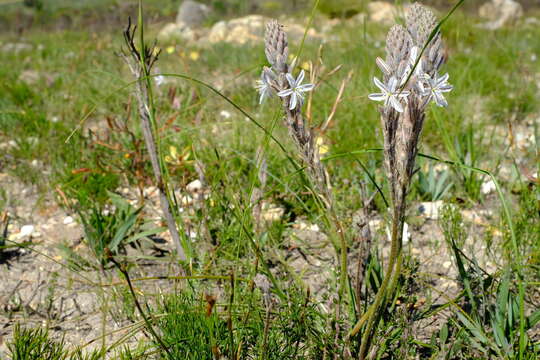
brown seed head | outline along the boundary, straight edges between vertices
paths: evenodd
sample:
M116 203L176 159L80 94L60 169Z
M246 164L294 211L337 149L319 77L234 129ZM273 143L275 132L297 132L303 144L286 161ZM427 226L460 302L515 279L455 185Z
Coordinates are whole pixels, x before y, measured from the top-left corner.
M414 3L409 9L406 15L406 23L407 29L411 36L415 45L422 49L428 41L430 36L437 24L437 19L431 10L423 6L418 3ZM441 66L444 61L444 52L440 32L438 31L426 49L423 56L424 62L424 71L433 76L436 71Z
M287 35L283 30L283 25L279 24L275 19L266 25L265 40L265 53L269 62L277 73L286 73L288 69L287 65L288 51Z
M386 62L392 71L391 76L398 76L399 71L408 60L410 50L413 45L412 39L410 35L404 27L400 25L394 25L390 30L387 36L386 45Z

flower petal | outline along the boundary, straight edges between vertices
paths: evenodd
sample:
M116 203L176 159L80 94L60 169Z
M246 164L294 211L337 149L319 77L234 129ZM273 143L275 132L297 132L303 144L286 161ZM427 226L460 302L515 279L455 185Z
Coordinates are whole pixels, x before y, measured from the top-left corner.
M437 91L433 92L433 93L436 104L441 107L447 107L448 105L447 101L441 93Z
M305 73L303 69L302 69L297 79L296 78L295 87L298 87L302 82L305 76Z
M389 66L388 65L382 58L378 57L376 59L376 63L382 72L387 76L391 74L391 71Z
M391 106L398 112L403 113L404 110L402 105L401 104L397 99L396 97L392 96L389 99Z
M447 82L449 78L449 74L447 72L446 74L439 78L437 78L437 85L441 85Z
M448 84L444 84L437 89L438 91L443 92L450 92L453 88L453 86L447 83Z
M289 73L287 73L286 76L286 78L288 82L292 89L293 88L295 87L295 80L293 76Z
M314 84L305 84L297 87L297 89L298 91L307 92L312 90L315 86Z
M392 92L392 93L396 90L398 85L398 81L395 77L391 77L389 80L388 85L388 92ZM406 79L406 76L403 77ZM402 81L404 80L402 77Z
M291 89L285 89L287 90L283 90L277 93L277 95L281 97L285 97L289 96L295 92Z
M385 93L388 93L389 91L385 84L382 83L378 78L374 77L373 80L376 86Z
M296 93L293 92L290 98L289 109L292 110L296 108L297 101L297 97Z
M386 100L387 96L387 94L383 93L373 93L368 95L368 98L373 101L382 101Z
M409 96L410 95L410 91L406 90L404 90L400 92L395 95L399 98L405 98Z

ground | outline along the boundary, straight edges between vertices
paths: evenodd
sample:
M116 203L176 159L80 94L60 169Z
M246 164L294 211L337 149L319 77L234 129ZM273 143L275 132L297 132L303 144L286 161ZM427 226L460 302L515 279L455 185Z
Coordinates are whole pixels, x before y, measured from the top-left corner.
M187 343L202 359L234 351L252 359L272 346L291 358L325 358L330 349L346 349L351 344L322 340L335 338L333 320L339 298L340 257L337 232L293 163L301 159L282 122L278 98L259 105L254 85L265 60L262 38L248 33L249 41L225 43L161 41L157 44L160 55L153 77L158 137L178 211L178 221L190 249L187 263L179 263L162 211L140 126L131 74L117 53L124 49L122 34L125 24L117 13L95 23L91 18L76 16L59 30L49 18L27 29L14 29L0 35L2 95L0 104L0 231L5 224L6 249L0 249L0 359L9 358L16 325L47 329L52 340L63 341L69 350L81 345L85 351L109 349L105 357L115 358L125 344L141 357L166 356L152 353L160 347L134 302L139 301L162 337L173 344L183 344L190 330L175 323L174 306L193 306L195 316L189 320L203 344ZM528 341L523 359L534 359L540 352L539 304L540 232L538 147L540 68L539 20L533 7L520 21L497 30L484 29L470 8L453 14L442 28L448 60L444 67L455 89L447 96L450 107L428 109L407 209L403 269L398 292L384 315L377 342L378 358L503 358L503 353L514 355L523 334L513 316L521 311ZM376 90L371 78L380 76L374 58L384 55L384 40L390 24L358 15L349 19L330 19L316 12L312 31L301 46L301 36L292 37L289 51L317 84L304 109L315 127L330 115L341 85L345 90L327 131L318 135L318 147L330 176L337 215L348 245L348 281L339 320L343 335L352 327L377 290L390 254L388 188L380 150L382 143L377 105L366 97ZM92 230L97 231L96 217L118 232L126 216L120 209L137 213L114 258L126 267L134 286L132 294L120 267L91 247ZM151 40L171 18L170 9L155 4L148 8L146 38ZM307 24L303 11L281 18L295 32ZM508 320L502 341L494 323L501 316ZM358 265L367 265L358 286ZM185 76L200 80L217 90L199 85ZM123 11L136 17L136 5ZM369 228L371 244L362 235Z

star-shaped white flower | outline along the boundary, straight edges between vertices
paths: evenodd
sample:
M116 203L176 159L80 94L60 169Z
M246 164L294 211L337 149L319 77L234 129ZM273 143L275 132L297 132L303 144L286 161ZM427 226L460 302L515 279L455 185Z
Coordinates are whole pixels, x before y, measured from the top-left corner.
M267 69L263 69L260 79L256 81L256 85L255 87L257 91L258 91L260 95L259 100L259 104L263 103L265 99L271 96L272 90L270 83L271 79L269 74L265 70ZM267 70L270 71L272 70Z
M433 98L436 104L441 107L447 107L448 104L442 93L449 92L453 89L453 86L448 83L449 76L448 73L440 77L437 74L432 78L427 74L424 75L426 80L427 88L424 92L422 96L428 96L431 98Z
M382 92L380 93L373 93L368 95L368 99L375 101L384 101L384 105L386 108L389 104L393 108L398 112L402 113L404 110L400 100L402 99L406 99L410 92L405 90L399 91L398 86L398 81L395 77L391 77L387 85L383 84L378 78L374 77L373 80L375 84Z
M285 97L290 96L289 109L292 110L296 108L297 104L301 104L299 105L302 106L304 98L303 93L310 91L314 88L314 84L307 84L301 85L305 75L304 70L302 70L296 80L291 74L287 73L286 78L289 84L290 89L282 90L276 94L281 97Z

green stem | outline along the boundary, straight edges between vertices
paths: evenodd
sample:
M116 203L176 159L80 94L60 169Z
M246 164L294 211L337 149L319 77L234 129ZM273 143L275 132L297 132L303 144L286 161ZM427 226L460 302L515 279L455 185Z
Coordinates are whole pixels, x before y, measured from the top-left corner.
M389 260L386 273L381 286L378 291L374 302L370 310L371 310L367 318L367 323L365 331L362 337L361 345L359 355L359 359L365 359L369 343L373 335L372 332L378 318L378 311L382 304L387 294L387 289L390 283L390 279L393 278L393 273L397 262L401 247L401 237L399 234L401 219L401 215L400 206L394 205L394 213L392 227L391 248Z

